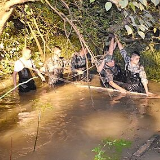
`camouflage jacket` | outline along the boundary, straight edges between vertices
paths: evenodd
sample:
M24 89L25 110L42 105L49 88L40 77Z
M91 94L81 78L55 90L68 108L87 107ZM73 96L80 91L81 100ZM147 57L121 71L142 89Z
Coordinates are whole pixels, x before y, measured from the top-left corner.
M83 57L78 54L80 53L76 53L72 56L71 61L71 69L72 71L76 69L80 69L85 70L86 68L86 57L85 56Z
M126 50L122 49L121 51L120 49L120 52L125 62L125 70L127 66L127 69L133 73L138 73L140 78L141 78L141 82L144 83L144 82L147 83L148 83L148 82L147 78L146 73L143 66L139 64L135 66L132 66L130 62L131 61L129 56L127 54Z
M57 59L56 60L51 57L51 58L48 59L45 64L45 70L48 72L54 72L55 69L63 69L64 65L63 60L59 58Z

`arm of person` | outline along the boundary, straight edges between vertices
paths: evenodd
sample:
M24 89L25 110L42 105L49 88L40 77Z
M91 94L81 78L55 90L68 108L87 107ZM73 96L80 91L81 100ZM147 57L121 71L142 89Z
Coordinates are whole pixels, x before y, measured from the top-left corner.
M113 55L113 52L115 48L114 38L112 38L109 46L109 55Z
M22 70L24 67L21 61L19 60L15 62L14 66L14 70L12 76L13 80L13 84L15 88L17 86L17 76L18 72ZM17 88L14 89L14 91L17 91Z
M127 53L123 46L120 42L116 36L116 41L118 45L118 47L123 58L126 64L130 62L130 58Z
M118 45L119 50L120 50L124 49L123 45L122 45L117 37L116 36L116 41Z
M139 75L141 79L141 81L144 87L145 91L147 95L147 96L151 94L153 94L149 92L148 87L148 82L147 78L146 73L143 66L140 66L140 71Z
M45 78L41 73L36 67L32 60L30 60L31 62L32 68L29 68L36 72L43 82L45 81Z
M38 69L34 69L34 70L35 71L44 83L45 79L45 78Z
M17 83L17 73L19 72L14 71L12 77L13 77L13 81L14 87L16 87ZM15 88L14 91L16 91L17 88Z
M97 67L97 72L99 72L100 73L104 67L104 65L105 61L103 60L101 64L98 66Z
M142 83L143 85L146 93L148 96L149 91L148 90L148 83L144 82Z
M121 87L112 81L110 81L109 84L114 88L118 90L122 93L126 93L126 90Z

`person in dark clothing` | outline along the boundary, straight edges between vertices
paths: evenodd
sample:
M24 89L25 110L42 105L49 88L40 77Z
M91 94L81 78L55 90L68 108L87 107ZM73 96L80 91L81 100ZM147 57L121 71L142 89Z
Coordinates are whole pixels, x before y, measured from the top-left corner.
M123 76L120 66L118 66L115 62L113 58L113 52L116 45L114 42L114 36L113 36L110 43L109 50L105 51L105 54L104 58L101 63L97 68L97 70L100 74L100 78L103 84L103 86L108 87L112 86L111 87L118 90L123 93L126 93L126 91L123 87L123 81L122 83L123 77Z
M136 51L135 51L131 54L131 58L130 55L129 57L126 51L123 47L121 43L119 41L117 37L116 39L120 52L125 62L125 74L126 80L125 78L126 87L125 85L126 90L134 92L145 93L148 95L151 94L153 94L148 91L148 82L147 78L146 73L143 66L139 63L140 59L140 54Z
M17 83L17 73L19 76L19 83L24 83L25 84L21 84L18 89L19 89L19 92L28 92L32 90L36 90L36 86L34 80L32 79L31 70L35 71L40 77L43 80L41 81L45 81L45 80L44 76L40 73L38 69L37 70L34 64L30 58L31 58L31 50L28 48L23 48L22 52L22 56L19 60L18 59L15 63L13 75L13 79L14 87L16 87ZM24 82L28 81L29 82L25 83ZM16 89L15 90L16 92Z
M89 81L91 80L91 76L90 75L88 71L88 77L87 74L87 63L86 65L88 58L89 60L88 56L87 52L88 53L86 48L83 48L79 51L81 52L78 52L74 53L71 59L71 70L73 78L73 80L78 80Z

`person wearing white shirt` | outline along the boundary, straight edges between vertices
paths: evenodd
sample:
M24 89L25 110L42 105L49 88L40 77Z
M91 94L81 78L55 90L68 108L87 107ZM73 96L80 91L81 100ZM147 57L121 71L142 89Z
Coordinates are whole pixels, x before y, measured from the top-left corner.
M30 58L31 58L31 51L28 47L24 47L26 48L23 48L22 52L22 56L19 60L18 59L15 63L13 75L13 79L14 87L16 87L17 83L17 73L19 76L19 83L23 83L19 87L19 92L29 92L31 90L36 90L36 86L34 80L32 78L31 71L29 70L32 70L36 72L40 77L43 80L41 81L45 81L45 80L44 76L40 73L38 69L37 70L34 64ZM25 83L24 82L28 81L29 82Z

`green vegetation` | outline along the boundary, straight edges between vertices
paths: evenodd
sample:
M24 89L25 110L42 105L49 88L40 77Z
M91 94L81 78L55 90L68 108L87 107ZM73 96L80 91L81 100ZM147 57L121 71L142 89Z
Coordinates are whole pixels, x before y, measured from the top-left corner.
M104 140L103 140L101 144L97 145L99 146L95 148L91 151L95 152L96 156L95 154L94 160L120 160L122 153L123 149L127 148L131 146L131 142L126 140L120 139L119 140L115 139L116 140L110 139L106 139Z
M21 5L17 5L7 23L0 38L0 76L5 76L13 72L14 61L20 57L22 48L26 45L32 49L33 53L33 58L37 66L40 67L43 62L51 55L53 46L57 45L62 48L62 56L69 60L73 53L81 48L81 44L87 46L90 50L91 54L95 56L101 54L104 46L109 45L108 38L109 33L116 33L129 51L137 49L143 53L142 58L142 62L146 68L147 74L149 78L159 81L160 79L160 72L157 68L157 64L159 67L159 57L160 53L159 44L160 43L159 34L160 25L159 20L159 2L156 0L146 1L136 0L132 1L124 0L116 0L108 2L105 0L76 1L72 0L61 0L57 1L53 0L42 0L38 2L26 3ZM117 61L120 62L121 60L120 56L116 54Z

